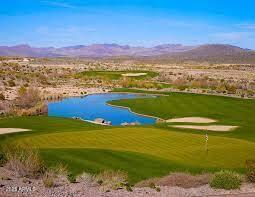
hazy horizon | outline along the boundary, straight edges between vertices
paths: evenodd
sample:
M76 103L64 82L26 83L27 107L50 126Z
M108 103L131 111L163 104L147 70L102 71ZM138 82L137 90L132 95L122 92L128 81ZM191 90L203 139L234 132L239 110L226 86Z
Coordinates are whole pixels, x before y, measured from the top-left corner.
M83 44L72 45L56 47L57 46L36 46L25 43L19 43L21 44L9 45L0 45L0 47L11 47L24 46L28 46L32 48L57 48L55 49L69 47L82 46L87 47L94 45L116 45L121 46L138 47L147 48L151 48L164 45L177 45L189 47L197 47L207 45L227 45L237 47L244 49L250 50L254 51L254 49L250 48L245 48L235 45L228 44L214 43L209 43L194 45L186 45L179 43L164 43L156 45L149 46L135 45L122 44L114 43L101 43Z

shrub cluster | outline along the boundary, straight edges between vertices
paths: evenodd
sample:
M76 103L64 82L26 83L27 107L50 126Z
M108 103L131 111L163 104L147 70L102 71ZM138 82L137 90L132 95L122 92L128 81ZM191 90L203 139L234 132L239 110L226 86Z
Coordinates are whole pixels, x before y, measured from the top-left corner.
M27 108L31 108L35 106L39 103L41 99L40 92L38 89L32 88L26 88L23 86L19 89L18 94L19 94L17 99L16 101L16 105L22 108L29 109Z
M12 109L12 114L14 114L20 116L39 115L43 115L47 114L48 110L47 105L43 102L41 100L41 95L39 90L34 88L27 88L23 86L18 90L18 96L16 100L15 101L15 105Z
M0 93L0 100L3 100L1 101L5 100L5 97L3 93Z
M236 189L240 188L242 181L242 177L238 174L234 172L225 170L222 170L222 171L215 173L210 183L210 186L214 188L221 189L228 189L226 190L232 189Z
M47 188L54 187L55 185L55 180L56 176L54 172L55 171L49 170L45 172L43 176L43 185Z
M255 161L253 160L249 160L247 161L246 162L247 171L246 176L248 181L254 183L255 183Z
M47 170L44 174L43 177L43 183L45 187L52 187L66 183L67 183L68 179L68 171L66 166L60 163L55 166L48 169Z
M82 182L84 185L89 186L93 185L95 181L95 176L90 174L86 172L83 172L82 174L77 177L78 182Z
M163 85L162 84L150 82L142 80L138 80L127 78L125 78L119 82L120 85L125 88L138 88L151 89L153 88L158 89L162 89L163 87Z
M128 184L127 179L128 181L128 174L125 172L119 170L115 171L111 170L104 170L95 177L95 181L100 185L101 185L101 190L103 191L107 191L112 189L115 190L124 186Z
M39 150L37 148L29 146L25 144L7 144L3 146L3 150L4 156L6 159L6 167L14 172L15 172L16 176L23 177L35 177L41 174L45 170L45 166L44 163L39 154Z

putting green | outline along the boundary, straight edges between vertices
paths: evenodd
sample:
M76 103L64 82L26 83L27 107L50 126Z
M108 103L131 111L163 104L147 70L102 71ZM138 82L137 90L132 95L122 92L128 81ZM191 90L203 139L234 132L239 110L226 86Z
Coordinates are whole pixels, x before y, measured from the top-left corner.
M95 148L107 150L121 151L125 151L141 153L176 162L181 164L185 164L193 167L204 168L243 168L246 160L253 158L255 147L255 143L238 139L214 136L209 136L208 153L205 150L205 139L203 135L172 132L166 130L154 128L146 128L138 127L136 128L117 128L101 130L97 130L82 132L75 132L53 133L43 134L35 136L22 138L19 140L21 141L35 145L43 149L69 148Z

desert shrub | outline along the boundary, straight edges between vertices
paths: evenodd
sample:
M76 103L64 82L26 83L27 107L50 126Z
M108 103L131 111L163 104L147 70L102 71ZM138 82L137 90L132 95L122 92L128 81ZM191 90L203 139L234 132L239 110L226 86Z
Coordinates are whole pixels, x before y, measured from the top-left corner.
M52 187L62 185L68 183L68 174L67 167L61 163L60 163L55 166L48 168L46 172L44 173L43 178L43 183L45 187Z
M21 86L18 90L18 95L21 96L22 96L26 93L27 89L25 86Z
M1 101L5 100L5 97L3 93L0 93L0 100L3 100Z
M152 189L154 189L158 192L162 191L161 190L160 187L155 184L155 181L158 179L151 179L147 182L143 182L143 184L146 183L146 186Z
M103 171L96 176L95 179L98 183L101 182L101 190L106 191L111 189L115 190L119 188L123 187L123 185L127 183L128 178L128 174L125 172L119 170L115 171L111 170L107 170Z
M155 189L156 187L155 183L153 182L152 181L149 185L150 188Z
M6 162L6 158L4 154L5 153L0 152L0 166L3 166Z
M226 88L225 84L219 84L216 88L216 92L219 93L225 93L227 91Z
M22 88L19 90L19 94L18 97L16 101L16 105L19 107L27 109L35 106L39 103L41 99L40 92L39 90L34 88L30 88L26 89L27 88Z
M76 183L76 176L71 173L67 175L67 178L70 183Z
M22 182L25 183L26 183L30 184L31 182L29 178L25 177L23 177Z
M211 174L192 175L188 173L180 173L176 172L160 178L153 178L141 181L136 184L136 187L150 187L155 186L152 188L156 189L156 186L169 186L173 187L176 186L184 188L192 188L201 186L209 183L211 178Z
M82 183L86 185L86 186L90 186L94 184L93 183L95 182L95 176L92 175L86 172L83 172L82 174L77 177L77 180Z
M54 180L56 175L55 175L54 171L50 170L48 170L48 172L47 170L43 176L43 180L42 178L43 184L46 188L54 187L55 185L55 184Z
M246 163L247 172L246 173L247 180L250 182L255 183L255 161L253 160L247 160Z
M152 188L150 187L155 186L155 183L161 178L152 178L144 180L143 180L135 184L135 187L149 187Z
M235 94L237 91L237 87L234 85L226 85L226 88L229 94Z
M16 86L15 81L14 83L14 79L13 81L12 79L8 81L8 85L11 87L12 87Z
M39 150L37 148L33 147L23 144L17 144L13 143L11 144L7 144L3 146L3 152L6 158L6 162L5 166L9 169L15 172L16 176L25 177L25 176L30 177L34 177L39 175L43 172L45 168L44 163L39 154Z
M18 116L23 116L40 115L46 115L48 113L48 109L47 104L43 103L45 102L41 102L39 103L35 106L30 108L18 108L20 107L13 108L13 114L17 115Z
M232 189L236 189L240 188L242 181L242 177L238 174L234 172L230 171L229 171L224 170L216 173L215 173L210 183L210 186L214 188L221 189L228 189L226 190Z
M0 99L0 110L2 110L8 112L9 111L11 106L9 102L1 101Z
M189 87L185 85L181 85L176 87L181 91L183 91L187 89Z
M190 87L199 88L207 88L208 87L208 83L206 78L199 78L197 79L192 81L190 85L192 86Z
M177 80L173 81L173 85L180 90L181 90L181 91L186 89L187 87L188 89L188 81L184 78L178 78L180 79L175 79Z
M11 180L11 178L7 176L0 176L0 180Z
M68 171L67 166L62 163L58 163L56 166L52 167L52 169L55 173L56 174L59 176L64 176L65 178L68 174Z
M124 183L123 185L127 191L132 192L133 191L132 186L128 183Z

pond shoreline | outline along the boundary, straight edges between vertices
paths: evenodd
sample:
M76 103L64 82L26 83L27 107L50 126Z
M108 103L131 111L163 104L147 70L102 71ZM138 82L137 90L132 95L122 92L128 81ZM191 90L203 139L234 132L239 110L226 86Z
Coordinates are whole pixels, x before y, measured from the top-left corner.
M98 92L96 93L91 93L78 97L70 97L48 103L48 116L63 117L78 119L83 121L101 125L108 126L114 125L118 126L124 124L155 124L160 118L148 115L138 113L134 112L129 108L125 107L112 105L107 102L114 100L126 99L145 98L149 96L153 96L153 94L136 93L132 93L124 92L126 93L112 92ZM97 119L102 119L102 122L95 120ZM104 123L104 121L109 121L109 123Z
M146 117L153 118L157 120L163 120L164 122L164 119L154 116L143 114L138 113L131 110L130 107L121 106L117 105L109 104L111 103L106 102L106 105L119 108L126 109L132 113L137 115Z

